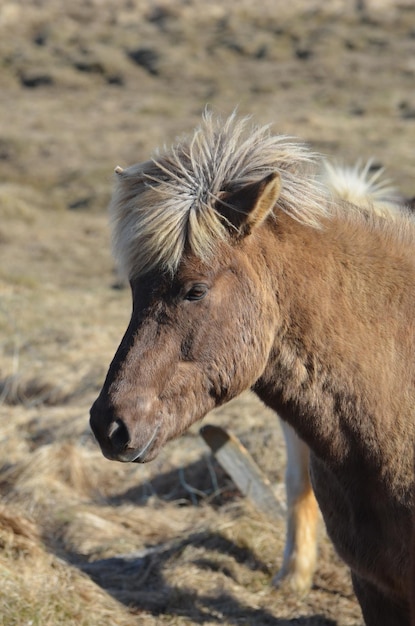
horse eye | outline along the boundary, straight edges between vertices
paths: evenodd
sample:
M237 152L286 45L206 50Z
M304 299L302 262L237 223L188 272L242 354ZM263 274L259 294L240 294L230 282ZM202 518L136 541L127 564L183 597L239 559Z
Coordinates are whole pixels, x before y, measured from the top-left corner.
M185 298L186 300L193 301L201 300L206 294L208 290L208 289L207 285L203 284L196 284L186 293Z

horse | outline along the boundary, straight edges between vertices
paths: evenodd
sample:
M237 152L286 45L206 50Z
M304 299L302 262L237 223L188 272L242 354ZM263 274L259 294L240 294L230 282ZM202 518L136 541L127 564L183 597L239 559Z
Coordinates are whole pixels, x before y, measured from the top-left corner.
M408 210L397 211L391 219L336 196L319 177L320 158L299 140L272 133L270 126L259 126L234 114L224 120L207 112L193 134L154 154L150 160L124 169L116 168L116 183L110 207L114 252L130 281L133 305L130 322L111 363L101 391L91 409L90 426L106 458L139 463L152 461L167 442L177 437L214 408L251 389L291 427L310 452L311 483L329 535L338 553L350 567L353 585L366 625L409 625L410 546L414 497L415 327L413 317L415 301L415 223Z
M285 477L285 484L287 504L286 538L281 569L274 576L272 581L275 588L284 585L301 597L310 591L317 562L317 541L319 514L309 475L309 448L296 434L287 422L280 420L285 442L287 459ZM410 201L402 197L388 179L383 178L384 168L375 166L370 158L363 166L359 160L353 167L332 163L327 160L323 160L320 177L330 192L340 200L345 200L370 212L374 212L386 219L395 219L405 206L410 206Z

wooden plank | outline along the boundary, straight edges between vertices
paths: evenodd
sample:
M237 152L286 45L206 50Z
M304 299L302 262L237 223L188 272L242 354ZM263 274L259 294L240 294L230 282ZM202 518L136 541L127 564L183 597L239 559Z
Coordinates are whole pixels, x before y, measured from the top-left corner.
M234 434L218 426L208 424L200 429L200 434L212 451L215 457L243 495L249 498L257 508L271 518L285 516L285 509L276 497L270 482L257 465L247 450Z

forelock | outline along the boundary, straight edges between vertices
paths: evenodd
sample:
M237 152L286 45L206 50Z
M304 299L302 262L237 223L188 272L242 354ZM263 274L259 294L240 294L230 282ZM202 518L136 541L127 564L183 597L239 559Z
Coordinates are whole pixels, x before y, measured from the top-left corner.
M190 138L179 140L169 149L157 151L151 160L118 172L110 209L113 225L114 252L124 272L131 277L144 273L156 267L171 273L175 272L186 247L204 262L209 262L219 242L229 240L230 227L215 207L223 191L236 191L246 185L260 180L271 173L278 172L282 180L282 192L278 203L280 208L300 220L316 227L326 210L325 196L314 175L315 156L303 144L285 136L272 135L269 126L254 126L249 118L239 118L234 114L224 120L206 112L201 124Z

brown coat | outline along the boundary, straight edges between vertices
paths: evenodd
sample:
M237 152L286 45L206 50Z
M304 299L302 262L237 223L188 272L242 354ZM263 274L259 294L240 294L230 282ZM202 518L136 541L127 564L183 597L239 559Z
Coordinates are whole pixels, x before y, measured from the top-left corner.
M116 250L131 280L134 307L129 327L114 358L101 393L91 410L91 425L105 455L115 460L140 462L152 460L167 441L177 436L212 409L251 387L262 400L286 419L311 449L311 480L329 533L337 549L351 569L354 584L367 626L403 626L409 623L409 565L414 487L415 397L415 263L414 258L415 222L404 213L390 220L330 196L306 165L314 159L304 148L257 128L246 135L247 123L230 118L226 123L216 123L209 116L191 140L151 162L118 172L119 181L112 205Z

